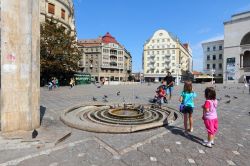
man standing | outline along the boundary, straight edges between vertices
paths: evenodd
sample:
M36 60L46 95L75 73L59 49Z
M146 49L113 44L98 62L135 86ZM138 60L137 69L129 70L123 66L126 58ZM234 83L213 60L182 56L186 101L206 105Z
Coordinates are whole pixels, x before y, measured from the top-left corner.
M172 95L174 81L172 76L171 73L172 72L168 72L167 76L164 78L164 81L166 81L166 92L168 96L169 94L169 101L171 99Z

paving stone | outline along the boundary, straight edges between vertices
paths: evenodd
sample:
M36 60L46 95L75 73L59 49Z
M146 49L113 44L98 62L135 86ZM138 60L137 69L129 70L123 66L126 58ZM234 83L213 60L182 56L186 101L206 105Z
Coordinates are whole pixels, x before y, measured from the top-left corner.
M24 166L35 165L40 166L53 164L64 165L80 165L89 166L93 165L100 166L117 166L158 165L191 165L188 159L192 159L196 165L229 165L227 161L231 161L236 165L249 165L250 147L250 129L248 112L250 106L248 94L242 94L235 87L240 85L230 85L231 89L223 90L223 85L216 84L216 89L218 89L217 96L223 98L219 103L218 111L219 131L215 138L216 143L211 150L205 147L200 144L201 140L207 137L206 129L201 118L202 112L199 107L204 103L204 90L207 85L193 84L194 88L198 95L195 101L196 107L193 114L194 120L194 132L187 137L183 136L183 122L181 121L172 127L165 127L128 134L113 134L93 133L72 129L72 135L57 146L66 145L63 149L51 151L46 155L39 155L36 157L29 158L19 163L19 165L26 165ZM61 122L59 117L63 109L82 103L91 102L92 93L100 100L104 94L108 94L110 102L122 100L123 96L128 101L132 101L132 91L134 88L136 94L141 94L139 102L146 103L153 95L158 84L153 84L150 86L145 85L123 86L105 86L99 89L95 88L93 85L77 86L71 90L66 87L62 87L52 92L48 91L47 89L41 88L41 105L46 108L42 126L48 126L52 125L55 130L62 129L62 126L70 129ZM47 146L37 149L31 146L23 149L19 149L15 145L16 141L10 141L8 145L18 149L10 150L0 150L0 164L13 160L39 153L47 149ZM174 94L172 99L169 103L170 107L178 108L179 103L178 101L179 95L184 86L182 85L174 88ZM232 99L231 104L225 104L226 99L223 97L229 93L233 96L237 96L238 100ZM158 134L166 131L170 132L154 139L150 139ZM76 142L86 138L91 138L90 140L77 144ZM94 138L101 140L106 147L101 146ZM114 92L121 91L121 95L119 99ZM4 140L0 139L0 145L2 148ZM150 157L155 157L156 161L150 160ZM118 154L123 151L122 155ZM137 148L130 148L135 146Z

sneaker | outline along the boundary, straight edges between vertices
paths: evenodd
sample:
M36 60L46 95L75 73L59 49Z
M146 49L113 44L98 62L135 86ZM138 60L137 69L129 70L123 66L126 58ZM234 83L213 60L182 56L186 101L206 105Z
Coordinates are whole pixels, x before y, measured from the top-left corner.
M208 140L203 140L204 145L205 144L208 143ZM212 143L210 144L215 145L214 142L214 140L210 142Z
M191 128L190 127L189 132L193 132L193 128Z
M212 144L208 142L209 143L203 143L203 145L207 147L212 148Z

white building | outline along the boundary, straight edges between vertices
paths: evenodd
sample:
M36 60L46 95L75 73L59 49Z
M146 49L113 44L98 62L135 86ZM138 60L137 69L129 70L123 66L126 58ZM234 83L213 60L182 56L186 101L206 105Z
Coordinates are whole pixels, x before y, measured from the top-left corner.
M223 80L223 50L224 40L218 40L216 41L209 41L202 43L203 51L203 70L205 74L213 75L216 80L216 82L222 82Z
M168 71L170 71L174 77L181 76L182 72L185 71L192 71L192 52L188 44L182 44L177 38L173 36L165 30L161 29L162 30L157 30L150 39L145 42L143 52L143 70L145 81L153 81L157 82L163 79L166 75Z
M249 80L250 78L250 11L246 12L233 15L229 21L225 22L224 23L224 67L223 65L224 71L224 82L243 82L243 80L244 74Z

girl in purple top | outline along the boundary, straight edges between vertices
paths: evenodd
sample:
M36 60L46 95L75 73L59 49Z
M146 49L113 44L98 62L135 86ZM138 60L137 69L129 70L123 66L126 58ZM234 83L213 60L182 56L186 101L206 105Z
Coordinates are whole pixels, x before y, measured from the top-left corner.
M208 137L207 140L204 140L203 145L211 148L214 143L214 138L218 128L218 122L217 113L216 111L218 103L216 99L216 93L214 88L213 87L209 87L205 89L205 96L206 100L203 106L202 105L203 111L203 117L204 123L208 133Z

